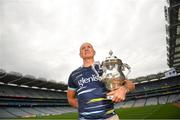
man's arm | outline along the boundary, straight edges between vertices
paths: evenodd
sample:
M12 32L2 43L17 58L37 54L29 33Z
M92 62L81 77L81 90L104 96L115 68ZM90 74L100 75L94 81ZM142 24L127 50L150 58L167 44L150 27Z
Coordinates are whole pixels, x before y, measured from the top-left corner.
M76 96L76 91L72 90L68 90L67 92L67 96L69 104L74 107L77 108L78 106L78 104Z
M125 84L122 86L121 86L117 89L108 93L107 95L109 96L113 96L112 101L115 102L120 102L124 101L127 93L134 90L135 88L135 86L133 82L129 80L125 80Z
M133 91L135 89L135 85L132 81L128 80L125 80L124 88L125 86L127 88L127 92Z

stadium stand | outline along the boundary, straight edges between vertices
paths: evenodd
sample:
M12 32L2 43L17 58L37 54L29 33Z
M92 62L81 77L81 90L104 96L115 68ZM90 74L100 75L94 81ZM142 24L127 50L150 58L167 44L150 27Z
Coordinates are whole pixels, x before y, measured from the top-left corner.
M168 96L166 95L164 96L162 96L158 97L158 103L161 104L166 104L168 99Z
M69 106L66 95L66 91L64 91L64 88L67 88L67 85L61 84L60 88L58 83L48 82L44 79L37 79L29 75L24 76L18 73L14 72L7 73L6 71L1 69L0 72L0 118L15 118L35 116L52 115L65 113L70 112L76 112L77 110ZM115 108L123 108L138 107L152 105L163 104L175 102L180 100L180 75L173 76L169 77L165 77L165 75L162 75L163 73L156 74L140 77L133 80L136 84L136 90L131 93L127 95L127 100L121 103L115 104ZM51 83L51 87L45 88L47 83ZM24 86L28 84L31 86ZM158 75L161 74L161 77ZM31 83L35 83L34 85Z
M168 66L171 68L175 68L178 73L180 72L180 1L178 0L167 0L167 6L164 7L165 14L165 18L167 23L165 27L166 27L166 36L167 48L167 52L168 60L167 58Z
M60 83L52 82L48 81L43 78L39 78L37 79L31 75L27 75L23 76L22 74L15 72L10 72L8 73L4 70L0 69L0 118L11 118L35 116L49 115L58 114L63 114L61 113L76 111L75 109L70 108L67 99L65 90L67 89L67 85Z
M120 106L124 108L129 108L133 106L135 102L135 100L130 100L126 102L125 101L124 105Z
M37 79L31 75L27 75L23 76L24 75L14 72L9 72L9 73L4 70L0 69L0 118L17 118L24 117L37 116L52 115L65 113L70 112L76 112L76 109L70 107L67 100L65 88L67 89L67 85L61 84L57 83L49 82L44 79ZM162 73L155 74L141 77L134 79L134 81L136 84L136 90L129 94L128 95L126 101L121 103L115 104L115 108L125 108L145 106L152 105L163 104L175 102L180 100L180 75L173 76L169 77L165 77ZM46 84L50 84L51 87L46 88ZM161 74L161 77L158 76Z
M135 102L133 107L137 107L144 106L146 102L146 99L142 98L143 99L139 99L135 100Z
M150 97L152 98L147 98L146 103L146 105L157 105L158 103L158 98L156 97Z

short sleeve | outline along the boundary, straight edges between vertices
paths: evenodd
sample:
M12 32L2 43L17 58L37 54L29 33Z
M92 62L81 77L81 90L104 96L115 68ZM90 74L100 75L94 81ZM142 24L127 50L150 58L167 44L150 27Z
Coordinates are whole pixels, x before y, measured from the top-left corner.
M74 80L75 78L71 75L73 74L71 74L68 79L68 89L71 90L76 90L77 89L77 85L76 85Z

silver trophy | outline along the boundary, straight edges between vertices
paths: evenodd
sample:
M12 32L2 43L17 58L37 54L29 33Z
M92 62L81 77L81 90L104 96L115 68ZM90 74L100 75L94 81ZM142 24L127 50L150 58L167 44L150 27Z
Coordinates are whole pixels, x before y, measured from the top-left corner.
M107 58L102 62L102 67L103 73L101 77L102 82L104 82L106 87L108 91L112 91L115 90L124 84L125 80L126 78L127 80L127 76L130 72L130 66L128 64L122 63L121 59L119 59L115 56L111 55L113 54L112 49L109 53L109 57L105 57ZM129 69L128 70L126 77L122 71L125 71L125 68ZM111 99L114 97L112 96L107 96L107 99Z

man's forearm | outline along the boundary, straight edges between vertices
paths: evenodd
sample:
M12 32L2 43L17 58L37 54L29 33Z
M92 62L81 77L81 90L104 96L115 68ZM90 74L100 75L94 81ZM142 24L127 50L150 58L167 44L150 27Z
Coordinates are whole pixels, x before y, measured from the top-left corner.
M69 104L74 107L77 108L78 106L78 104L76 96L76 91L72 90L68 90L67 92L67 96Z
M126 87L128 92L133 91L135 89L135 85L132 81L128 80L125 80L125 82L124 86Z
M78 108L78 104L77 99L69 99L69 104L74 107L77 108Z

